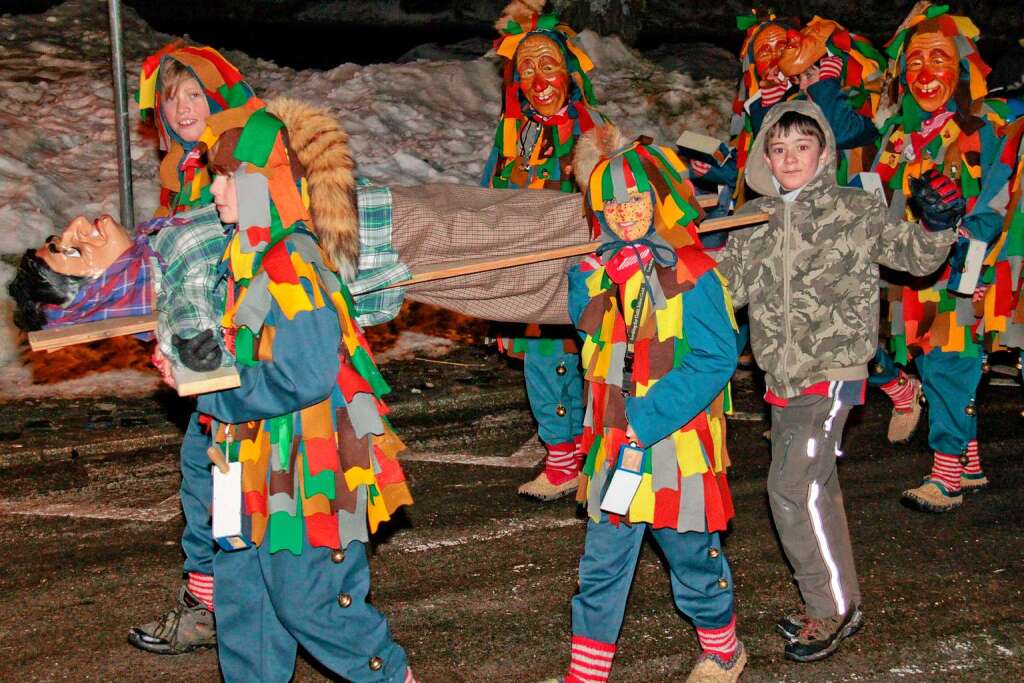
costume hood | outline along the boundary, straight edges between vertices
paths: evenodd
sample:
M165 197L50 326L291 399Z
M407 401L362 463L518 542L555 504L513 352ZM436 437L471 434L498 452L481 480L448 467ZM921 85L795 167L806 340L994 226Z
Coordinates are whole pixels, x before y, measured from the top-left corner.
M817 174L804 188L835 184L836 144L833 132L822 110L813 102L806 100L794 100L777 104L770 109L751 147L746 170L746 183L760 195L776 197L780 196L772 173L765 159L766 148L768 143L768 131L786 112L793 111L813 118L824 131L827 151L825 162L819 166Z

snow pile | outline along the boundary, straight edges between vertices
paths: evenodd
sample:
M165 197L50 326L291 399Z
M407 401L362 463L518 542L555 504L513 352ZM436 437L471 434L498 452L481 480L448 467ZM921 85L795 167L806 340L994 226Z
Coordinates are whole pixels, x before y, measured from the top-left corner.
M0 254L9 265L24 249L35 246L77 214L118 213L118 190L106 2L102 0L70 0L39 16L0 16L0 186ZM362 174L382 183L412 185L427 182L476 183L492 142L500 104L499 59L492 55L469 61L417 61L403 64L341 65L327 71L295 70L229 50L227 54L264 99L287 95L328 107L347 127ZM629 133L645 133L668 145L687 127L724 137L733 85L709 79L697 84L685 74L668 72L642 58L616 38L585 32L579 37L596 64L593 80L602 111ZM156 205L158 160L155 135L143 125L132 125L133 177L137 219L148 217ZM140 61L172 38L148 27L131 8L125 7L123 21L128 82L134 92ZM12 336L6 288L14 269L0 262L0 361L17 361L18 349L8 341Z

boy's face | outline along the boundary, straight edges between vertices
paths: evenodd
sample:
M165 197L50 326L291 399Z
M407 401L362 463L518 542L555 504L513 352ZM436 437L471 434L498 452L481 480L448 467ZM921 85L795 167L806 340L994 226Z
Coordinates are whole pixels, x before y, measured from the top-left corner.
M238 222L238 205L235 180L234 174L222 175L218 174L214 176L210 189L214 199L215 205L220 217L221 222L225 224L233 224Z
M78 216L73 219L59 236L50 236L44 245L36 250L36 254L53 271L64 275L79 276L96 276L109 268L132 244L132 240L122 226L108 215L104 214L92 222L83 216Z
M801 188L814 178L820 165L825 161L827 150L823 149L815 136L793 130L781 135L772 136L769 141L765 158L774 177L787 192Z
M206 126L206 122L210 114L209 103L203 90L196 78L186 78L180 82L175 92L164 98L163 105L163 114L172 130L183 139L188 142L196 142L202 134Z
M646 192L642 193L634 188L629 188L629 200L625 202L605 201L603 210L605 221L612 232L621 239L628 242L638 240L645 236L651 225L653 217L653 206L650 194Z

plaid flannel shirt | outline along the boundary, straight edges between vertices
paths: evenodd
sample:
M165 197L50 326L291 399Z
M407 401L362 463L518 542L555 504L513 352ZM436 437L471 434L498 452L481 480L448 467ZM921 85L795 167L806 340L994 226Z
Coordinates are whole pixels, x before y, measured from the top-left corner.
M170 342L174 334L187 339L206 329L220 330L225 295L217 290L222 281L218 266L225 248L225 231L214 205L209 204L171 216L153 219L137 226L139 232L149 235L150 245L159 257L161 264L156 305L159 313L157 335L161 351L170 358L178 360ZM231 357L224 352L222 364L231 364Z
M357 198L359 218L360 250L356 279L348 286L354 298L356 321L363 327L387 322L396 317L401 308L405 293L403 288L379 289L382 287L408 279L410 272L392 245L392 195L387 187L370 184L368 180L361 178L357 190Z

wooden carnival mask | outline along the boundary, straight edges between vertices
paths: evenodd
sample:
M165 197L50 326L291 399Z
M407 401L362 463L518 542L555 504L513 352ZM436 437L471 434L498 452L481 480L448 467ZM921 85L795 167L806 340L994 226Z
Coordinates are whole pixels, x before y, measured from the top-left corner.
M48 238L45 244L36 250L36 256L43 260L55 273L79 277L95 277L107 270L120 256L132 246L133 242L122 226L105 213L93 222L81 215L74 218L59 236L55 235Z
M762 29L754 39L753 44L753 54L757 75L762 82L779 82L779 62L787 43L787 33L784 28L776 24L769 24Z
M827 42L838 25L833 21L816 18L800 31L790 29L787 33L787 39L781 57L778 61L778 66L782 73L789 77L798 76L817 63L827 52Z
M565 105L569 97L570 78L563 54L557 43L552 39L542 35L531 35L523 40L517 51L515 64L521 90L532 108L542 116L549 117L558 113Z
M923 111L930 113L943 109L954 93L958 83L960 73L959 52L953 39L938 32L924 32L912 36L906 49L906 82L911 95Z

